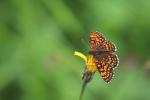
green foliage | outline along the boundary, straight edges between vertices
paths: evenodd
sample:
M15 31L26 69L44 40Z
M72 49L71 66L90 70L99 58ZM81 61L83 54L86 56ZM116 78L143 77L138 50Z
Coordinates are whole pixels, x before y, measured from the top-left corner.
M105 84L97 72L91 83L88 85L83 98L85 100L142 100L149 100L150 96L149 94L150 90L149 83L150 83L149 74L146 73L150 67L149 61L150 59L150 38L150 32L149 28L150 24L150 0L112 0L114 1L106 0L92 0L88 1L84 0L11 0L1 0L0 3L0 100L78 100L82 84L80 77L84 68L84 61L73 55L75 50L83 52L86 54L89 50L88 37L89 39L89 32L94 31L100 31L106 36L108 40L113 41L116 45L118 49L117 53L120 59L119 67L116 69L115 78L110 84Z

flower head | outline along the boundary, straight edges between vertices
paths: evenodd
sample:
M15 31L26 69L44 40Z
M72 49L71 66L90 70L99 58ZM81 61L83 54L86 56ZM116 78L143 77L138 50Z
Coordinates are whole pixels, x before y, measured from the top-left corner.
M75 51L74 54L74 55L78 56L84 60L86 64L86 70L92 72L93 74L96 70L96 66L94 60L93 55L88 54L87 56L86 56L80 52Z

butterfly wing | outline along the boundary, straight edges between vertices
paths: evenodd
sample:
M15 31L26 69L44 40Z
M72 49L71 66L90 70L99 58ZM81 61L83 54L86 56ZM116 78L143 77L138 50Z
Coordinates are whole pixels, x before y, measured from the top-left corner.
M101 33L97 32L91 32L90 35L89 44L90 42L90 47L91 51L98 51L111 52L115 52L116 50L116 48L114 44L109 41L106 41L104 37Z
M101 60L99 61L102 63L109 64L113 69L117 67L119 62L119 60L117 56L117 55L109 53L105 53L107 54L102 54L95 57Z
M108 83L109 82L111 81L114 75L113 68L111 68L109 64L105 64L105 65L102 66L104 67L98 68L100 74L104 81Z
M97 49L99 51L107 52L111 52L112 53L116 51L116 47L112 42L108 41L104 41L102 44L101 43Z
M103 55L98 55L94 57L94 60L96 64L98 70L100 74L104 81L108 83L109 82L110 82L114 74L114 68L116 68L116 66L117 66L119 62L118 57L114 54L101 54Z
M103 35L98 32L91 32L90 35L89 44L90 42L90 49L94 51L101 45L99 44L102 44L105 40L104 36L101 36Z

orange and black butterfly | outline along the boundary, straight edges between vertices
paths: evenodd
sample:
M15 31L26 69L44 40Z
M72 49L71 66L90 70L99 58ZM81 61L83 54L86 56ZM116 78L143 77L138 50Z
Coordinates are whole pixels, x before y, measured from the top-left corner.
M91 32L90 35L89 44L90 42L90 49L89 54L93 55L94 62L100 74L104 81L108 83L109 82L112 80L114 74L114 70L118 64L119 62L117 55L115 53L116 49L115 45L111 42L105 39L105 38L101 33L97 32Z
M114 74L114 70L118 64L119 62L117 55L115 53L116 49L115 45L111 42L105 39L105 38L101 33L97 32L91 32L90 35L89 44L90 42L90 49L89 53L87 57L86 65L83 75L82 79L83 81L82 89L80 95L80 100L82 99L82 96L85 88L88 82L89 83L91 81L93 76L96 71L97 70L98 70L100 74L104 81L108 83L109 82L112 80Z

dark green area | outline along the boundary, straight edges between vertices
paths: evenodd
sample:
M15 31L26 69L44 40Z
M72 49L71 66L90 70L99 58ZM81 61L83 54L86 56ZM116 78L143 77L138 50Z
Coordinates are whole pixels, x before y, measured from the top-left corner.
M120 59L120 63L118 67L115 71L115 76L113 81L109 84L105 83L99 75L97 71L94 78L87 87L84 94L83 100L150 100L150 27L150 0L75 0L0 0L0 100L78 100L80 93L82 84L81 77L84 67L84 61L73 55L74 51L79 51L85 54L89 51L89 43L88 45L89 33L92 31L101 31L108 39L116 44L118 51L116 52Z

